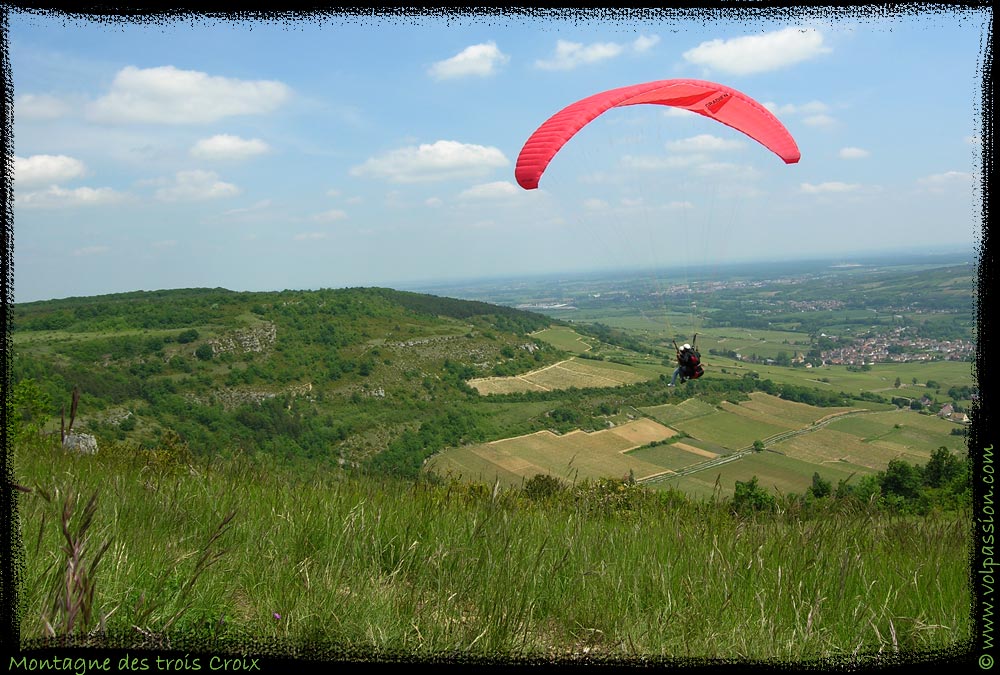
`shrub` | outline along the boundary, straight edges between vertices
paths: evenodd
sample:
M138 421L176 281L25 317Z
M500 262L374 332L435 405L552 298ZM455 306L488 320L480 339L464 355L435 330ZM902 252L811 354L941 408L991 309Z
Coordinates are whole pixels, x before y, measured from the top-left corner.
M546 474L536 474L524 484L523 490L529 498L535 501L543 500L551 497L564 489L561 481L556 477Z
M198 339L199 335L198 331L194 329L189 329L184 331L183 331L178 335L176 339L178 343L186 344L194 341Z
M774 496L758 485L758 478L754 476L748 481L736 481L733 502L733 511L742 514L753 511L774 511L776 504L776 500Z

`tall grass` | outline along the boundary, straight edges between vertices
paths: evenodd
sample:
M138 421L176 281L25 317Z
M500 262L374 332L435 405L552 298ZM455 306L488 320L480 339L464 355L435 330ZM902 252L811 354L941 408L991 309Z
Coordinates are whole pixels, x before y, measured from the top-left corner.
M655 493L617 481L592 482L547 498L529 499L525 491L455 483L402 482L280 467L264 460L234 459L209 463L115 446L86 457L34 444L15 449L17 482L33 490L20 498L21 531L26 555L21 620L22 641L52 634L54 569L65 569L62 503L66 495L95 494L87 541L108 543L99 564L90 567L89 623L62 626L63 632L107 635L126 645L171 646L188 634L222 643L256 639L330 645L372 658L450 656L510 659L712 659L793 661L866 658L872 654L947 649L970 640L971 628L968 559L969 516L942 513L918 519L894 517L868 508L831 505L820 512L735 516L724 501L692 501L674 493Z

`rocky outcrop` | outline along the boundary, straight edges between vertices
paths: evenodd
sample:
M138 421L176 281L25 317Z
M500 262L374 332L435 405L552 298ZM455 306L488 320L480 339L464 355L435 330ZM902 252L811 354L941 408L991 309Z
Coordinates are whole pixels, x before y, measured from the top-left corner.
M276 338L276 326L270 322L264 322L256 326L237 330L232 333L207 341L212 347L214 355L229 352L240 353L248 353L252 352L261 353L269 351L274 345Z
M83 454L95 454L98 450L97 440L93 435L84 433L70 433L65 435L62 442L63 448L67 450L79 452Z
M230 410L249 403L258 404L267 399L285 395L296 396L304 396L310 394L313 388L311 382L300 385L294 385L277 392L250 388L226 388L213 391L209 397L205 397L190 395L190 399L201 405L221 404L224 409Z

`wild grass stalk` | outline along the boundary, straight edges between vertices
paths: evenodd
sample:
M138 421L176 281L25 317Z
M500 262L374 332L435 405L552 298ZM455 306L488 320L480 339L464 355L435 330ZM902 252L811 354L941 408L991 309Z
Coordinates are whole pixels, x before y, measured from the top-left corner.
M98 612L95 616L95 576L102 559L111 542L106 539L95 547L91 531L97 504L97 492L92 495L81 512L77 513L77 497L70 489L63 499L59 523L63 542L60 548L61 558L57 564L50 564L46 571L53 570L47 584L48 595L44 612L41 618L47 636L87 634L96 629L103 630L105 618L115 610L105 615ZM51 504L52 500L46 493L39 494Z

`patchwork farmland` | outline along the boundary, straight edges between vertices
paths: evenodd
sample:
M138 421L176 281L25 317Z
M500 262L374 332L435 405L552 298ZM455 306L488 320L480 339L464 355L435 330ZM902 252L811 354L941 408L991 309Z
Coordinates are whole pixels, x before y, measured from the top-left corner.
M449 474L471 480L517 486L537 474L549 474L570 482L605 477L618 478L630 475L653 489L675 488L697 497L732 497L736 482L757 477L760 485L773 491L804 493L816 473L833 484L883 470L896 457L913 464L925 464L934 449L944 446L957 455L966 452L963 438L952 434L955 423L906 409L879 410L861 407L819 408L758 392L742 404L723 403L717 407L695 399L641 409L643 417L607 430L588 433L579 430L560 435L547 431L445 451L428 460L427 468L442 475ZM757 440L764 442L764 452L751 451Z
M429 459L427 468L441 475L456 475L468 480L492 483L497 480L504 486L517 486L537 474L548 474L570 481L586 477L627 476L631 471L637 479L661 474L668 470L672 462L666 462L654 453L633 454L628 451L677 436L677 431L649 419L639 419L613 428L589 433L577 430L563 435L542 431L522 436L448 450ZM672 465L681 466L695 462L702 458L698 453L689 453L688 462L674 461Z
M468 380L468 385L484 395L510 393L528 391L544 391L575 388L612 387L635 383L649 379L648 375L635 368L620 364L573 358L517 376L477 378Z

